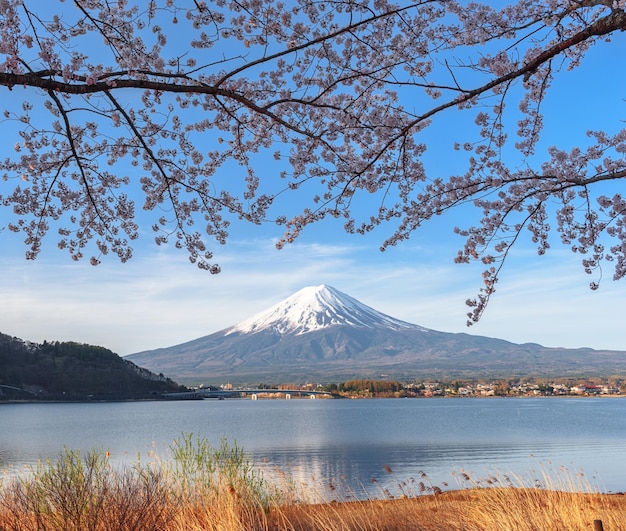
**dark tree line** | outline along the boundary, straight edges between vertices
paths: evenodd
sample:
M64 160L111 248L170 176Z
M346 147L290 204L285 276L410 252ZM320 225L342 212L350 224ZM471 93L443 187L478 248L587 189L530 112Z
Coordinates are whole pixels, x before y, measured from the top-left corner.
M373 394L382 393L391 393L403 390L403 385L396 381L366 380L350 380L337 386L339 392L369 392Z
M170 379L156 375L120 357L106 348L72 342L45 342L41 344L31 343L0 333L0 384L1 398L86 398L111 397L128 398L149 396L158 393L178 390L179 386Z

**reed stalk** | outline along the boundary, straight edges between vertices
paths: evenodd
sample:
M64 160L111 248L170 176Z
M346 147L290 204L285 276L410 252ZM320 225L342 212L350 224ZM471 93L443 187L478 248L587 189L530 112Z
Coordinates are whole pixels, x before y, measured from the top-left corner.
M152 458L145 462L139 458L131 466L113 466L107 451L99 450L84 454L66 449L57 458L32 467L28 474L6 478L0 484L0 531L340 531L394 531L411 530L434 531L529 531L544 530L591 531L600 527L606 531L626 530L626 495L601 494L580 474L563 469L526 477L493 476L485 479L473 479L469 473L460 472L458 489L445 491L430 484L425 473L415 482L399 482L400 497L393 498L383 489L377 499L344 501L319 499L324 491L299 484L283 470L273 475L273 482L266 479L237 444L223 440L216 448L203 438L184 433L172 446L167 459Z

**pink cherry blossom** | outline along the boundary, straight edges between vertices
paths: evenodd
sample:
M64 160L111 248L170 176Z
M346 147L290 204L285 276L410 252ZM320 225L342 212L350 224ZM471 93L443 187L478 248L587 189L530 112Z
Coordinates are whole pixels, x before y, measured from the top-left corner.
M544 144L544 102L557 75L569 69L583 68L587 51L626 29L624 1L516 0L510 3L425 0L395 4L386 0L289 1L255 0L46 1L0 0L0 85L28 104L7 107L0 126L13 152L0 161L0 204L13 213L9 229L23 234L29 260L37 256L47 236L77 260L86 255L95 266L110 252L126 262L140 233L138 206L155 216L150 222L157 244L173 243L187 252L192 263L213 273L219 272L210 244L225 244L233 218L256 224L274 221L286 230L277 247L295 240L311 224L328 217L340 219L348 233L366 233L384 224L390 232L381 249L405 240L429 219L469 203L483 216L475 226L456 228L465 241L456 262L482 261L486 268L478 297L468 301L470 323L479 319L492 294L510 249L526 233L541 255L549 250L554 237L582 257L583 269L594 276L591 287L598 287L602 265L610 262L615 280L626 276L626 200L618 193L607 193L603 184L626 177L626 129L589 132L576 148ZM424 157L435 140L430 128L453 113L470 119L474 132L470 138L452 130L447 147L453 156L466 155L465 172L447 175L431 174ZM359 207L376 195L378 206L364 215ZM309 206L295 212L289 195L306 200Z

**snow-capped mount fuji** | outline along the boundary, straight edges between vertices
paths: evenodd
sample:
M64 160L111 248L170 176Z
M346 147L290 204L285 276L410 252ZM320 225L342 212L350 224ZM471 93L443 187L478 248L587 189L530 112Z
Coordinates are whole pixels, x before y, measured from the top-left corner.
M221 384L226 382L255 385L266 383L338 382L356 378L385 378L409 381L417 378L428 379L502 378L526 376L587 377L595 375L621 374L626 372L626 352L549 348L536 344L514 344L503 340L465 334L440 332L402 321L384 314L329 286L321 285L303 289L264 311L231 327L182 344L126 356L135 364L185 384Z
M427 331L423 328L388 316L329 286L323 285L305 287L291 296L266 310L255 315L226 330L226 335L238 332L247 334L270 330L282 336L289 334L298 335L320 330L332 326L342 325L360 328L387 328L391 330L402 330L413 329Z

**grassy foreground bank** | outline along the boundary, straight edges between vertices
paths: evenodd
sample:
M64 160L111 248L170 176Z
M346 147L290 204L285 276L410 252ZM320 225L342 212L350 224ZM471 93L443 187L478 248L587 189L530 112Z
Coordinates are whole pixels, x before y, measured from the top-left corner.
M280 530L324 531L459 530L476 531L507 530L524 531L551 530L584 531L597 529L600 520L605 531L626 530L626 496L591 493L577 481L573 482L544 478L538 483L510 482L504 487L472 487L436 494L424 493L397 499L319 503L312 503L309 494L286 479L281 486L267 481L252 464L239 447L222 442L219 447L213 447L204 439L183 435L171 448L171 458L165 461L154 459L145 464L139 459L128 467L111 467L107 452L95 451L83 456L76 452L66 451L56 460L36 466L28 474L3 480L0 486L0 531L180 531L213 530L233 531Z

